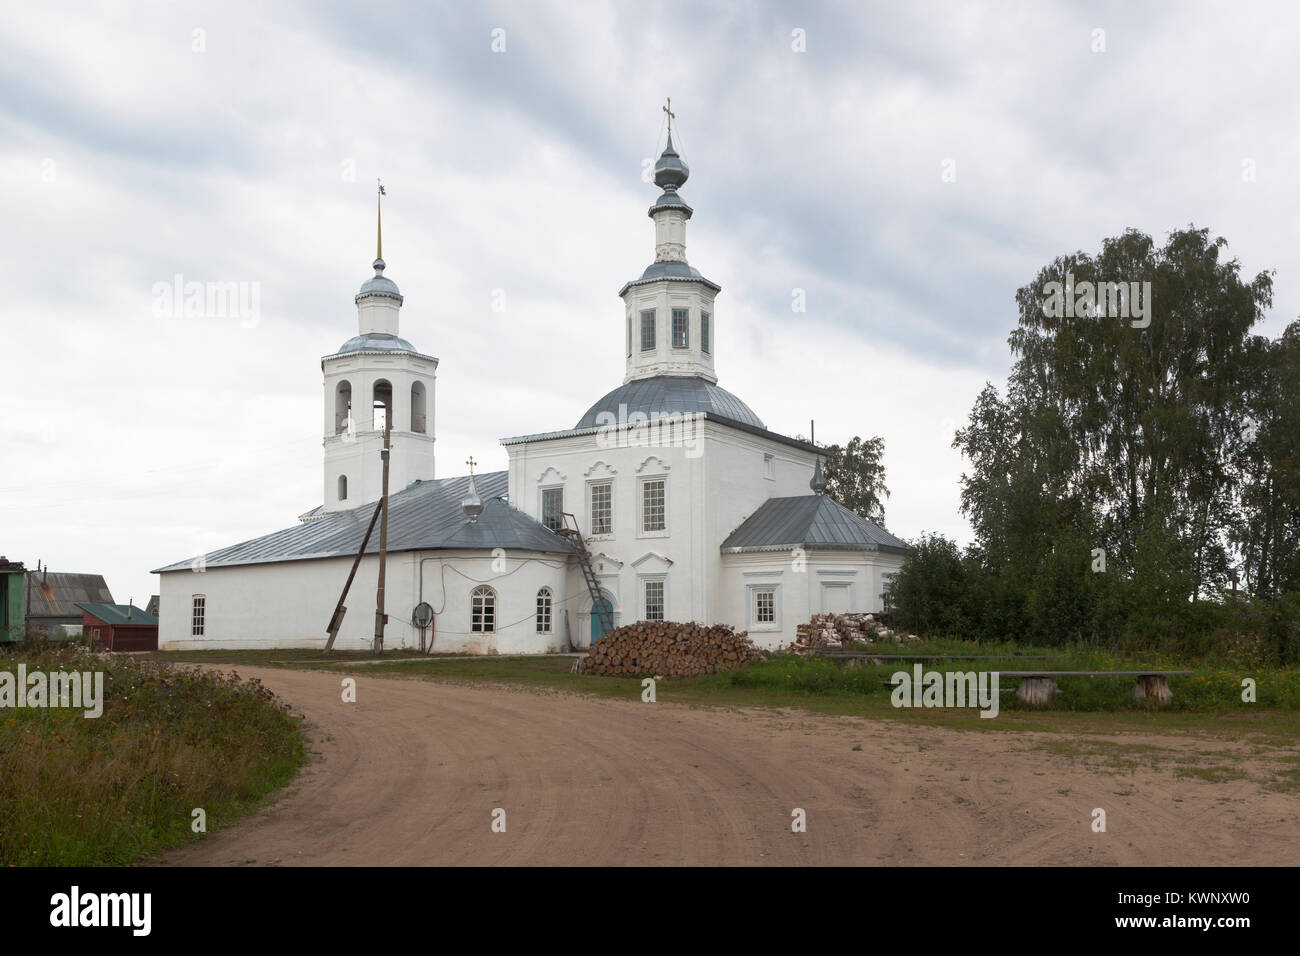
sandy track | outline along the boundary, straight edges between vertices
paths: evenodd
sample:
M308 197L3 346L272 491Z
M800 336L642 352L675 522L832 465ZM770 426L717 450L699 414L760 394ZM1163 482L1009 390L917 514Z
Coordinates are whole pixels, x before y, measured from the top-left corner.
M1300 864L1300 801L1245 778L1223 783L1176 777L1172 767L1104 768L1034 748L1061 735L962 731L759 708L725 710L607 700L510 688L370 677L358 668L358 702L345 705L340 696L341 673L239 668L242 677L256 676L308 717L317 756L277 802L254 817L163 858L164 863L188 865L663 864ZM1178 738L1126 738L1195 753L1215 745ZM1093 833L1090 824L1095 806L1108 811L1107 833ZM807 833L791 832L791 810L806 810ZM506 833L491 832L493 809L506 810Z

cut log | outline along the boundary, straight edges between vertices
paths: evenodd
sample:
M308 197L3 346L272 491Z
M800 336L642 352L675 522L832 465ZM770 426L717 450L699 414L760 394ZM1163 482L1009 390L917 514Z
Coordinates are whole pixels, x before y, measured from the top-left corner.
M1028 677L1022 679L1016 691L1016 696L1022 701L1031 706L1043 706L1049 703L1059 691L1058 685L1053 679L1042 677Z
M1136 700L1150 700L1162 705L1167 705L1172 701L1173 695L1166 676L1162 675L1140 675L1133 689L1133 695Z

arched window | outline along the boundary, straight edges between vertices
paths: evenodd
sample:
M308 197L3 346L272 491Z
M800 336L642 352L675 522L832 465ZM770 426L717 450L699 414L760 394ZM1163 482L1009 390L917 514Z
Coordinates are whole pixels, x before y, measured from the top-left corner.
M391 415L393 404L393 393L391 383L382 379L375 382L372 395L373 421L373 426L376 431L385 431L386 423Z
M347 477L341 474L338 478L338 500L343 501L347 500Z
M411 431L422 434L426 432L426 393L425 386L420 382L415 382L411 388Z
M553 591L548 587L542 587L537 594L536 627L537 633L550 633L552 629L552 603Z
M471 593L471 633L494 633L496 616L496 593L490 586L482 585L473 589Z
M335 433L340 434L347 432L351 413L351 385L346 379L336 385L335 418Z

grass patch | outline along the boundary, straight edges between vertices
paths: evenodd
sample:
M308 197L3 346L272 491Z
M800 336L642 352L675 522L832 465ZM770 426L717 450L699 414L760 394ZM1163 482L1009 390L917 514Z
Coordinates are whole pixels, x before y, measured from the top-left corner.
M29 672L98 671L103 673L103 716L89 720L79 708L55 707L0 710L0 865L124 865L193 838L192 810L203 808L209 832L254 808L264 796L288 783L307 757L302 725L261 683L194 669L179 669L124 655L93 655L75 646L39 652L0 654L0 669L14 673L21 662Z

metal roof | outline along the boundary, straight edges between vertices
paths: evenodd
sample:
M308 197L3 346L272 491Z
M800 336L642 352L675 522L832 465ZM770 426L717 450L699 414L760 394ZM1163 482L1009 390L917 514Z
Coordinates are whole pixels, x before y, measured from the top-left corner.
M621 289L618 295L623 296L629 288L657 281L689 281L700 282L717 292L721 292L721 286L704 277L698 270L683 261L658 261L647 267L639 278L628 282Z
M375 275L364 282L354 300L359 303L361 299L370 296L381 296L395 299L399 305L404 301L396 284L390 279L382 275L386 265L382 258L377 258L373 264Z
M78 602L104 603L111 604L113 599L103 575L78 573L40 572L28 570L28 618L35 620L62 618L81 619Z
M654 414L703 413L762 429L765 425L746 404L730 392L701 378L690 376L655 376L625 383L607 394L588 409L574 428L579 429L601 425L601 412L609 412L620 425L633 413Z
M388 526L388 551L395 552L423 550L503 548L507 550L566 553L573 551L569 542L501 499L507 492L507 471L474 475L477 489L486 507L476 523L471 524L461 506L469 485L468 476L417 482L390 496ZM353 509L327 513L323 517L203 555L204 566L210 568L354 555L359 548L376 504L372 502ZM181 561L156 569L154 573L192 569L198 558ZM378 553L378 532L374 533L365 553Z
M814 494L801 496L768 499L723 542L721 549L724 553L785 550L796 547L837 550L878 550L902 553L908 548L905 542L828 497Z
M109 625L116 626L157 626L159 622L157 618L140 607L109 604L87 603L78 603L76 606Z
M385 333L371 332L355 336L344 343L335 354L324 358L331 358L354 353L407 353L436 362L436 359L418 352L410 342L395 335Z

